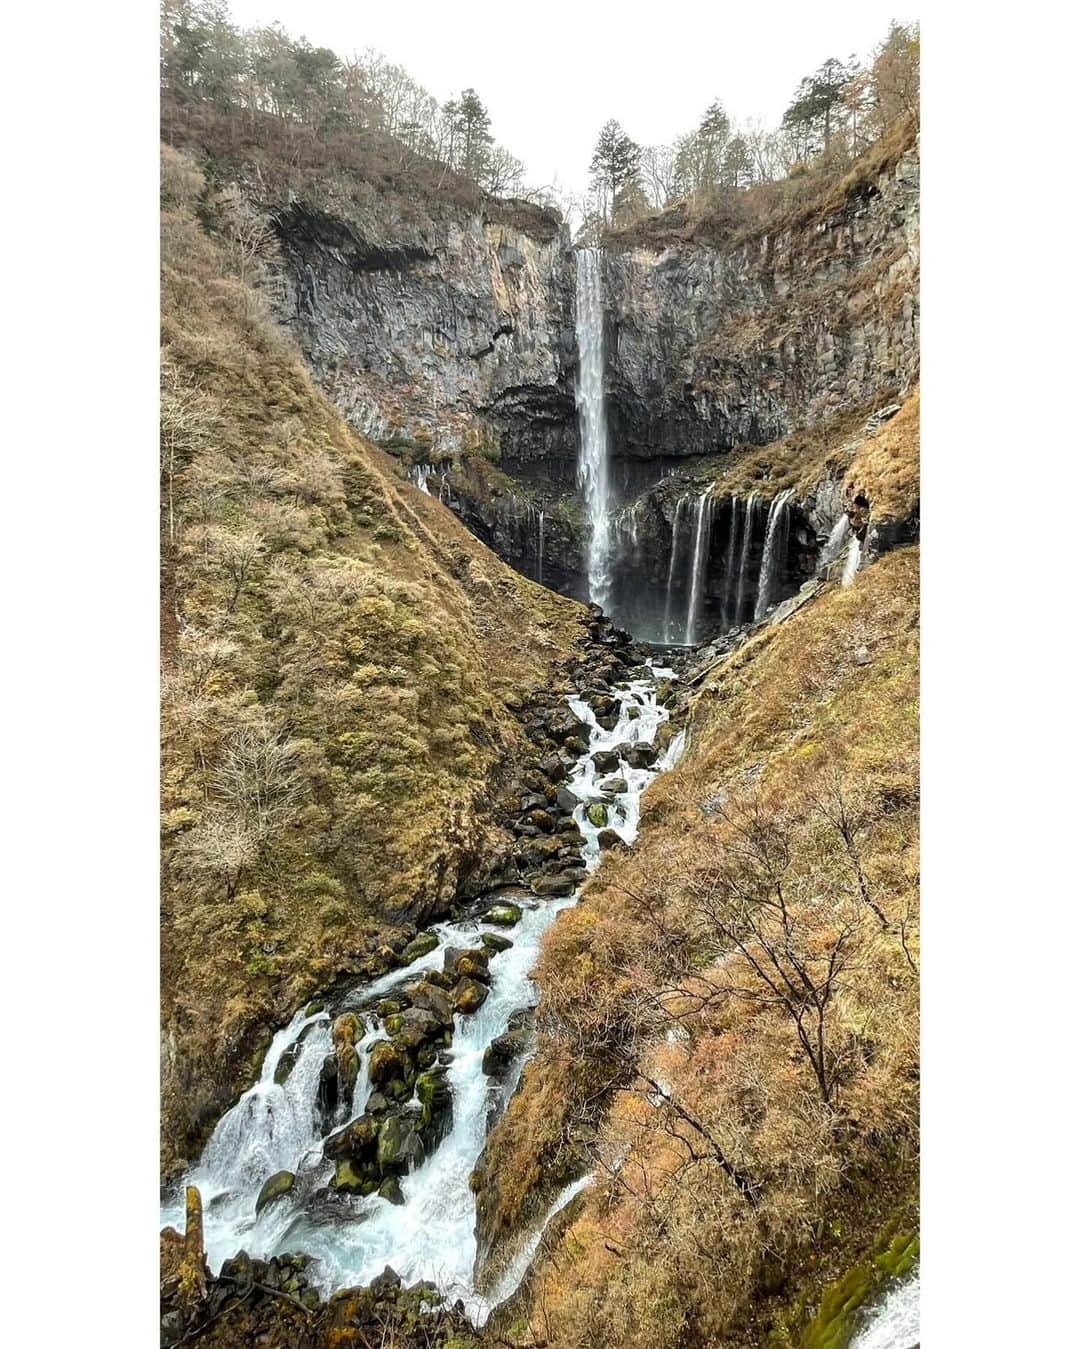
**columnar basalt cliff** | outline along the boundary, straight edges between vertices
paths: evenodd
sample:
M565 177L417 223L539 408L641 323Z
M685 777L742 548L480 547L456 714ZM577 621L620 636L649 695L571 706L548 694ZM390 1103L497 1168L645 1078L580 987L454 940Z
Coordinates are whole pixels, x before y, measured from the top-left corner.
M730 457L880 410L906 395L918 379L918 146L912 139L901 152L851 182L834 198L769 232L710 240L687 238L662 221L609 237L601 260L614 543L612 609L617 619L653 640L681 640L690 594L689 560L676 528L678 503L716 483L722 499L710 515L702 613L703 633L719 631L741 618L723 567L735 516L746 514L746 495L734 509L722 484ZM518 570L572 596L586 596L584 519L575 482L579 437L574 406L577 348L574 326L575 251L555 213L523 204L493 203L471 210L411 206L374 195L366 209L292 203L268 211L281 246L277 316L292 330L321 385L355 428L409 461L441 465L444 502ZM790 594L807 578L840 510L834 484L802 481L787 506L793 522L776 572L774 601ZM767 458L760 462L750 540L751 564L760 563L769 503L785 483ZM884 547L913 531L893 525L871 531Z

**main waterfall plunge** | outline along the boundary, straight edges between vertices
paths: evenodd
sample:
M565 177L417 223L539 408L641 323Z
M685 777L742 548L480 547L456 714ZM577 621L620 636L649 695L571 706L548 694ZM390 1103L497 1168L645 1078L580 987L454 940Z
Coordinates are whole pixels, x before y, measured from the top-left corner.
M578 364L575 390L579 433L577 478L584 518L585 598L601 607L638 638L662 644L691 646L734 627L761 620L776 601L791 593L813 568L813 540L801 541L810 561L800 574L791 561L792 490L779 492L768 504L753 491L745 498L718 499L711 484L672 500L662 480L675 466L654 468L651 484L641 492L642 463L613 457L605 386L606 352L602 250L584 247L576 252L575 318ZM663 543L670 509L670 545ZM640 494L626 502L627 486L629 490Z

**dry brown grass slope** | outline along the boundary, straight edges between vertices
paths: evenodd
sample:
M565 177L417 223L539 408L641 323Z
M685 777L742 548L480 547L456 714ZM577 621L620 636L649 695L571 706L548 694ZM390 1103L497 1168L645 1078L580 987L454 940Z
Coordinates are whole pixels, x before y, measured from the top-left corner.
M163 1162L192 1154L211 1123L245 1083L273 1024L342 971L357 970L389 926L444 905L485 847L496 777L522 740L510 706L552 682L582 633L580 607L534 585L498 561L439 505L402 482L389 458L354 436L312 383L291 343L268 319L260 299L235 274L243 248L216 230L223 216L211 188L191 161L167 146L163 152L162 276L163 830L162 942Z
M564 1180L590 1166L596 1180L533 1278L514 1338L567 1347L614 1343L629 1349L703 1345L747 1346L817 1344L811 1316L827 1284L848 1270L887 1232L916 1223L918 995L918 549L896 550L858 576L852 588L833 587L782 625L762 631L712 672L690 705L689 746L682 763L648 790L636 852L607 858L576 907L548 934L539 968L541 1045L516 1098L492 1135L479 1183L484 1236L500 1242L541 1211Z

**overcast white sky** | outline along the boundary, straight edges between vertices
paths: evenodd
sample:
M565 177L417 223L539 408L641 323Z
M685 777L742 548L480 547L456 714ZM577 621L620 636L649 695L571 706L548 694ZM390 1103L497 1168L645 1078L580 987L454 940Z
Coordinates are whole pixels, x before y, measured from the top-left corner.
M663 143L692 128L712 99L718 96L735 119L758 118L777 124L800 79L829 57L865 56L886 31L891 18L919 18L912 0L823 0L818 4L785 0L666 0L642 4L609 0L500 0L378 0L229 0L234 19L243 26L280 20L288 31L345 56L372 46L405 68L442 101L465 87L474 86L490 111L494 136L525 162L529 183L583 191L595 136L604 122L614 116L640 144Z

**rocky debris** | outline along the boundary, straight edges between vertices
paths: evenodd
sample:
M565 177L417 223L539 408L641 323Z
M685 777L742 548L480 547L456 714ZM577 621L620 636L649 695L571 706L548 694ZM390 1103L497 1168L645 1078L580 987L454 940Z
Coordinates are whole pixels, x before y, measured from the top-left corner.
M495 925L507 927L516 925L521 919L522 911L518 905L509 902L491 906L484 915L484 921Z

